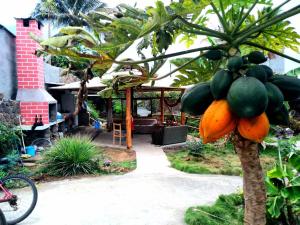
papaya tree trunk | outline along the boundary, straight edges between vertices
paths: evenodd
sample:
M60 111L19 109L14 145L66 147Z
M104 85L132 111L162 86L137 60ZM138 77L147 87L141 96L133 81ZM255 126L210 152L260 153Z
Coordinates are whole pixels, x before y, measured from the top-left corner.
M263 173L259 157L259 151L258 144L249 140L243 138L239 135L236 135L234 141L235 149L241 162L243 173L243 187L245 206L244 221L244 225L266 225L266 192Z

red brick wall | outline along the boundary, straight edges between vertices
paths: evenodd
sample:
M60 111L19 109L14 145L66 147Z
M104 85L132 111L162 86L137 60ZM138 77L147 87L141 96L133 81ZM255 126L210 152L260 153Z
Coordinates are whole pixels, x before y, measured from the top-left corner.
M16 24L16 53L18 89L35 89L44 88L44 76L43 59L38 57L34 55L36 49L39 48L39 44L29 36L30 31L38 36L42 36L42 31L38 27L38 22L35 20L29 20L29 27L24 27L22 19L17 19ZM49 124L49 117L48 113L49 109L49 105L48 102L24 102L20 101L20 111L23 125L32 125L35 121L36 115L38 118L42 115L42 122L45 124Z
M35 102L21 102L20 105L20 111L22 118L22 124L25 125L31 125L35 122L35 118L37 114L38 118L42 115L42 120L44 124L49 124L49 114L48 116L49 107L48 109L49 105L48 102L39 102L41 103Z
M17 19L16 23L16 52L17 70L18 84L18 88L44 88L44 80L43 59L39 58L34 55L35 50L39 47L38 43L31 38L29 35L30 32L42 37L42 33L40 29L38 29L38 22L35 20L29 20L29 27L23 27L23 19Z

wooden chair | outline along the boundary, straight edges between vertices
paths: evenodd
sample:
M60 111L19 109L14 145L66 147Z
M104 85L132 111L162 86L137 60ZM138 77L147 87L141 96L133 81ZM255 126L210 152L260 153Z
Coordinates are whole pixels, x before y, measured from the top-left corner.
M113 143L115 146L115 139L118 138L119 138L119 145L122 145L122 138L127 136L126 135L126 134L122 132L122 127L120 123L113 123Z

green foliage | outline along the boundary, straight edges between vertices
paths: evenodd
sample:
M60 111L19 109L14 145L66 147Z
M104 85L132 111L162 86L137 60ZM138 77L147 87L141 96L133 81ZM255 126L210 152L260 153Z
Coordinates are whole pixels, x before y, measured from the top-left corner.
M230 195L220 195L215 204L211 206L202 206L192 207L187 210L185 214L185 222L189 225L221 225L219 224L226 225L243 225L243 211L244 206L243 195L239 194L232 194Z
M217 71L218 70L220 65L214 61L203 58L201 58L185 66L179 70L180 74L175 76L176 77L173 82L172 86L178 86L189 85L210 80L213 75L213 71ZM171 60L170 62L177 67L179 67L183 65L190 60L192 59L190 58L179 58L177 59Z
M88 112L89 112L92 118L96 120L97 118L98 120L100 116L98 111L95 106L91 101L88 101L87 104L88 108Z
M279 155L279 161L274 168L267 172L266 182L267 192L267 209L268 215L271 219L275 225L280 224L289 224L291 220L297 225L300 221L300 210L299 206L300 200L300 177L299 173L300 169L300 154L299 150L295 150L294 146L287 141L279 142L279 147L278 151Z
M299 67L297 68L296 68L287 72L286 75L291 76L293 76L298 77L300 74L300 67Z
M186 148L188 152L188 154L192 156L197 158L198 157L203 157L203 152L204 146L202 142L203 141L198 141L194 140L194 141L187 142Z
M0 180L7 176L9 174L4 170L0 169Z
M233 48L239 49L244 53L254 49L266 50L274 53L281 52L284 47L296 50L299 44L299 36L285 19L298 13L300 9L296 7L286 12L280 12L280 7L272 8L271 1L263 0L257 1L253 0L241 1L213 1L184 0L177 2L173 2L168 6L164 5L163 1L157 1L154 7L149 7L143 10L123 4L119 5L115 10L103 8L83 13L76 12L80 17L82 24L89 26L89 32L80 27L67 27L60 30L58 35L47 40L42 40L36 37L34 38L44 47L37 52L47 52L54 55L62 55L73 61L88 61L87 68L91 68L95 75L102 76L115 63L126 65L133 65L142 75L128 74L119 75L107 81L108 87L102 94L110 97L114 90L121 90L131 87L136 87L142 84L159 79L155 74L165 61L164 59L171 56L165 54L166 49L175 42L177 37L187 41L189 46L197 37L202 36L208 40L211 46L207 46L204 50L216 49L224 51L225 55ZM173 85L187 85L210 79L215 70L222 66L222 62L214 63L202 60L188 62L186 58L175 61L174 65L187 65L180 70L180 74ZM141 40L137 51L143 60L135 61L129 59L116 61L117 57L132 45L137 40ZM218 29L210 29L208 21L212 14L217 15L219 20ZM154 58L146 59L142 51L150 47ZM256 16L252 11L257 3L265 7L258 11ZM151 70L148 62L157 61ZM186 54L188 51L172 54L174 56ZM177 72L178 68L165 76ZM189 68L188 64L196 64ZM144 66L137 65L144 63ZM223 43L218 45L215 43Z
M105 4L97 0L71 0L67 1L55 0L41 0L36 6L30 17L35 18L40 21L49 21L58 27L62 25L81 26L85 25L86 26L88 25L82 18L81 14L86 14L97 9L104 7Z
M8 162L7 164L0 164L0 170L9 171L11 170L18 165L18 162L20 158L18 151L14 150L13 150L4 156L6 157L4 158L7 158Z
M12 151L17 149L20 144L20 131L17 129L9 126L2 123L0 123L0 144L1 148L0 153L0 157L4 155L8 154Z
M84 137L67 137L60 140L45 153L43 161L43 171L46 171L49 175L56 176L70 176L80 174L93 174L98 168L98 164L97 159L99 153L94 145L88 138Z
M69 60L64 56L52 56L51 59L51 65L62 68L68 68L69 64Z

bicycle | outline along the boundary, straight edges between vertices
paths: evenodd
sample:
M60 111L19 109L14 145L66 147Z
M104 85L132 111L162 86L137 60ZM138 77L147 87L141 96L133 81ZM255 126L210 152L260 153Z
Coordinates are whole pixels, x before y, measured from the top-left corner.
M5 217L1 209L0 210L0 225L7 225Z
M37 189L33 181L27 177L20 174L14 175L9 175L1 179L0 180L0 197L1 209L4 213L7 225L13 225L19 223L25 219L31 214L35 207L37 202L38 194ZM0 163L4 164L8 162L4 159L0 159Z

